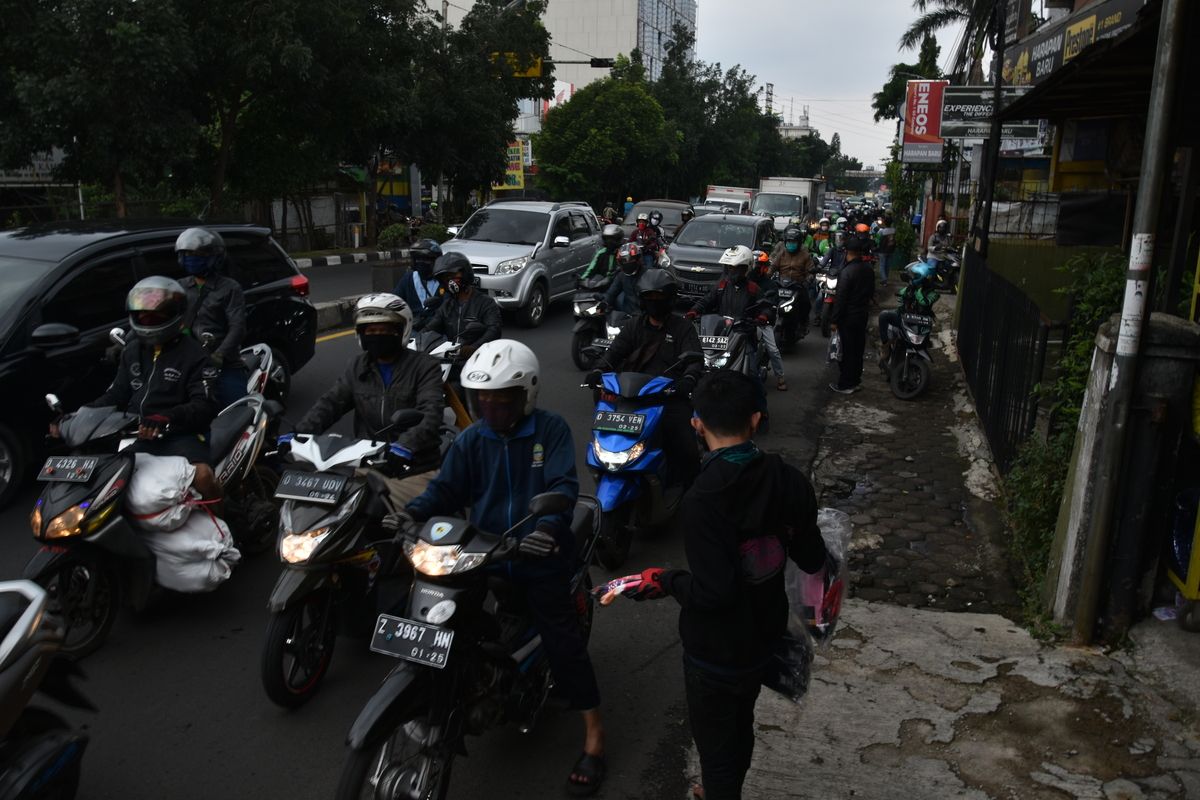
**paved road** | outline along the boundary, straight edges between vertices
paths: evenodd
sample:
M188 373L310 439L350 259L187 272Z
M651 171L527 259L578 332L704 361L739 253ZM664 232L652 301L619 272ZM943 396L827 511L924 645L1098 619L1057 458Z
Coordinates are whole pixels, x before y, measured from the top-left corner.
M358 710L390 667L388 658L368 653L362 641L341 640L325 688L299 712L280 711L267 700L259 684L259 653L266 620L265 603L280 567L270 554L245 561L229 582L210 595L171 597L142 615L122 614L106 647L86 660L87 692L101 710L96 715L67 714L91 729L81 796L90 800L210 800L215 797L312 799L331 797L343 759L343 738ZM688 744L674 603L619 603L598 613L591 647L601 685L609 734L610 775L602 798L680 798L685 791L684 760ZM581 743L580 723L574 715L551 708L527 737L505 727L467 744L471 755L456 766L451 797L544 798L562 796L562 784ZM773 431L763 444L801 458L811 457L824 391L823 342L808 340L788 360L793 387L787 394L772 393ZM562 413L572 425L578 447L586 440L590 397L577 387L580 376L569 361L570 311L559 303L538 331L510 331L538 352L544 377L540 405ZM318 345L317 357L296 376L291 407L298 414L325 389L357 349L353 335L331 338ZM16 576L34 549L26 521L35 496L30 490L0 517L0 576ZM637 542L628 568L684 565L681 542L668 538Z
M310 279L310 297L315 302L331 301L342 297L370 292L372 263L367 262L327 266L315 266L303 270L303 274Z

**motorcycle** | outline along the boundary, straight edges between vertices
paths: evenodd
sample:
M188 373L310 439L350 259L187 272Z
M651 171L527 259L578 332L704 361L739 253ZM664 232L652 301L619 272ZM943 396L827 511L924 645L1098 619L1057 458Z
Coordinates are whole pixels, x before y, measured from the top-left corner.
M523 732L531 730L552 686L550 667L540 640L503 572L485 568L507 564L518 557L518 543L513 533L534 517L566 511L570 502L563 494L547 493L533 497L527 516L502 535L485 532L460 519L434 516L417 534L403 536L403 551L415 571L404 617L380 613L372 634L371 650L401 659L360 712L347 737L349 750L336 793L336 798L444 798L448 795L453 760L465 752L465 737L511 721ZM599 533L600 513L593 498L580 497L571 527L576 543L571 588L585 642L590 636L593 608L588 564Z
M239 354L248 375L246 393L251 394L256 393L268 398L282 402L290 390L290 379L286 370L281 366L275 364L273 350L266 344L258 343L241 349ZM121 347L125 344L126 334L122 328L113 328L110 332L110 340ZM198 340L206 350L211 350L215 342L215 335L207 331L200 334Z
M609 327L606 323L607 309L604 299L604 292L611 284L612 278L605 276L593 276L580 281L573 299L574 323L571 354L576 367L584 371L592 369L599 358L611 343L616 333L609 333Z
M935 319L930 315L900 311L900 326L890 328L891 349L887 361L880 365L894 395L901 400L914 399L923 393L929 386L931 357L929 351L929 342Z
M285 468L275 493L280 500L278 551L284 568L273 589L268 603L269 617L261 659L261 679L268 697L281 707L296 708L311 699L327 674L338 634L366 635L378 606L392 587L388 582L398 555L389 539L377 540L387 485L382 483L384 498L371 485L372 470L363 475L359 468L386 469L391 476L403 478L436 469L458 431L443 425L439 456L424 463L394 463L387 441L346 438L333 434L311 436L298 433L280 452ZM390 428L398 433L420 422L422 414L409 408L395 413Z
M408 349L424 353L439 361L443 380L443 389L446 405L444 413L444 424L463 430L474 421L455 388L455 383L452 379L455 366L462 363L460 342L447 340L443 335L434 331L423 330L414 332L407 345ZM475 339L484 328L480 323L473 322L467 325L460 338Z
M831 314L836 295L841 265L836 265L829 263L829 256L823 258L814 276L817 289L813 312L819 323L823 337L829 338L831 334Z
M683 486L667 486L668 467L660 430L665 404L674 392L672 373L702 359L701 353L687 353L661 376L627 372L603 374L601 386L582 385L597 393L591 440L586 457L588 467L594 473L603 522L596 550L596 560L607 569L617 569L628 557L634 530L662 527L673 517L683 496Z
M961 264L959 254L951 249L937 253L930 253L925 262L935 268L934 283L934 288L940 291L945 291L953 294L957 294Z
M807 334L806 320L801 319L799 299L802 293L807 294L807 289L803 284L781 276L779 280L776 332L777 343L782 348L792 348Z
M49 599L44 589L29 581L17 580L0 583L0 750L0 797L16 800L70 800L75 797L80 779L83 755L89 740L86 733L72 728L57 713L29 704L37 691L62 704L89 711L97 710L71 683L70 679L81 674L75 665L58 655L63 635L56 618L49 614Z
M741 372L761 382L765 380L768 366L765 348L755 346L757 336L754 322L746 319L737 320L717 314L705 314L699 318L699 331L706 371L725 369Z

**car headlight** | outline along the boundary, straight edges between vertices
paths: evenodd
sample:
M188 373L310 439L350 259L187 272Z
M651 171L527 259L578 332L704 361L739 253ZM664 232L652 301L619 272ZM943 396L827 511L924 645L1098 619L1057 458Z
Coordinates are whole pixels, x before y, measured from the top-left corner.
M279 553L282 560L292 564L302 563L310 559L317 547L347 518L353 513L362 497L364 490L360 488L348 501L344 503L332 514L323 518L308 530L296 532L293 527L290 502L285 502L280 508L280 527L283 534L279 544Z
M530 260L529 255L507 260L498 263L493 274L498 275L506 275L518 273L527 265Z
M407 540L404 544L404 551L415 570L429 576L441 576L469 571L483 564L487 556L482 553L463 553L460 545L433 545L422 540L415 541Z
M44 535L45 539L65 538L77 535L81 533L80 525L86 514L86 509L79 505L75 505L51 520Z
M629 449L622 451L610 451L602 447L597 439L593 439L592 445L594 453L599 461L610 471L614 471L637 460L645 451L645 442L638 442Z

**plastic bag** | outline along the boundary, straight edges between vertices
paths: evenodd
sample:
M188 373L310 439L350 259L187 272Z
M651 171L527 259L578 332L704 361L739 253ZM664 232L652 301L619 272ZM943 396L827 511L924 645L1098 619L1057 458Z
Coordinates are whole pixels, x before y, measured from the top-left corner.
M240 560L240 552L234 547L228 526L220 519L208 513L191 515L178 529L169 532L157 531L144 532L141 537L156 556L156 581L164 588L188 593L211 591L230 577L233 568Z
M807 691L811 678L811 666L814 656L814 646L808 630L801 617L795 613L793 605L793 611L789 616L788 630L775 642L762 679L763 686L776 692L794 703L799 703ZM789 560L786 567L785 580L793 572L802 572Z
M828 360L830 363L842 361L842 343L839 330L831 333L828 351Z
M137 452L134 457L135 465L124 500L128 518L133 525L144 530L155 531L174 531L185 523L193 510L189 502L194 498L191 487L196 468L184 458L179 456L154 456Z

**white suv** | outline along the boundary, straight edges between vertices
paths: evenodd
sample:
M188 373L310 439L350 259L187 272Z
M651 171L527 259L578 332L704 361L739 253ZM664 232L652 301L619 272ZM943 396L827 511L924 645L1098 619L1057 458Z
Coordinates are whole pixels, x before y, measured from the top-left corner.
M573 294L578 274L585 269L600 246L600 226L592 209L584 202L557 203L515 200L493 202L475 211L459 229L454 238L442 244L442 252L460 252L468 258L483 290L495 299L502 309L518 311L520 322L531 328L541 324L550 301Z

